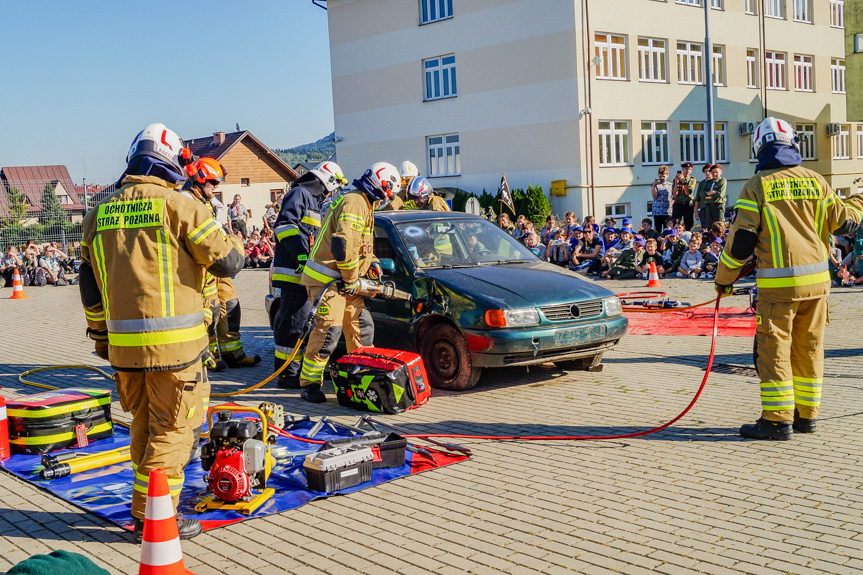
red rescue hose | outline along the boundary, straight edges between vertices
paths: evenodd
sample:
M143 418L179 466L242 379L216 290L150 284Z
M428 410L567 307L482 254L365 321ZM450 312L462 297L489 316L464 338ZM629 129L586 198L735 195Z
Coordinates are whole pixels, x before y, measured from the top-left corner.
M718 332L718 323L721 295L718 295L715 302L711 347L707 365L703 379L697 392L687 407L673 419L662 425L648 430L624 434L600 436L508 436L448 434L420 434L402 435L406 438L449 438L495 440L519 440L523 441L558 440L613 440L640 437L661 431L672 425L686 415L695 404L699 398L706 385L713 363Z

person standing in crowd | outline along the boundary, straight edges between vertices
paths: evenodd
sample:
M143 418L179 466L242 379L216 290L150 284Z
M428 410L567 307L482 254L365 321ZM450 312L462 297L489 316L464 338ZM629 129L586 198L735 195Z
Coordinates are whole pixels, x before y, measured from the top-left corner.
M307 289L310 300L317 299L326 284L334 280L339 280L339 289L330 289L324 294L315 321L315 326L307 344L300 375L303 399L313 403L321 403L327 400L321 389L326 365L340 338L343 328L348 354L363 345L372 345L374 338L374 325L371 315L365 307L363 297L358 294L361 276L376 280L382 276L382 269L373 252L374 226L374 210L397 195L402 187L399 172L390 163L378 162L369 167L360 178L351 182L356 189L342 195L332 204L322 228L320 237L316 239L303 269L301 282Z
M696 186L696 179L691 176L693 164L689 161L681 163L681 171L678 172L674 180L672 194L673 196L672 217L679 222L683 222L686 230L691 230L693 223L693 196Z
M278 192L275 196L274 201L266 206L266 210L262 218L263 230L273 230L280 208L282 200L284 196L283 192Z
M516 240L521 240L524 234L524 228L526 221L526 217L523 215L518 215L516 222L511 234Z
M575 227L579 225L578 219L572 211L570 211L565 214L562 228L564 232L564 236L567 240L572 236L572 232Z
M694 198L694 202L693 206L694 210L694 219L701 222L702 228L705 219L704 214L704 187L709 187L712 181L711 168L713 164L707 163L702 167L703 179L697 183Z
M274 323L274 373L288 361L313 308L306 288L300 283L313 242L320 237L321 225L321 211L324 201L333 194L338 194L348 182L338 164L326 160L299 178L283 200L273 229L277 240L272 273L272 284L281 290L279 314ZM302 357L298 354L280 374L277 383L278 387L285 389L300 389L300 374Z
M248 213L245 207L241 202L241 195L238 194L234 196L233 201L228 207L228 226L229 232L233 234L240 233L243 239L248 238L246 223L248 217Z
M203 293L205 273L224 278L237 274L243 267L243 245L226 235L213 217L210 207L181 193L177 184L184 181L183 140L162 124L150 124L135 137L127 155L127 166L117 185L118 190L85 216L82 226L80 292L88 327L87 334L95 343L96 353L113 365L121 408L132 413L130 452L135 481L131 505L135 539L141 541L150 471L159 467L166 471L175 512L184 481L184 469L194 445L194 429L201 422L206 374L201 363L208 345ZM203 530L199 521L176 516L180 539L190 539ZM140 215L132 221L120 215Z
M724 214L726 199L727 180L722 177L722 168L719 164L715 164L710 167L710 180L705 180L704 185L700 186L699 193L696 195L695 206L696 211L699 215L702 229L706 231L711 229L714 223L724 221Z
M796 134L791 123L768 116L752 135L752 148L758 160L755 175L746 182L735 205L736 213L715 277L716 290L721 294L729 294L744 265L755 255L757 263L756 343L757 347L756 367L761 381L761 416L756 423L743 425L739 431L744 438L763 440L790 440L794 433L815 433L821 400L824 356L823 338L828 316L827 294L831 291L827 247L830 233L847 234L858 229L863 218L863 195L856 194L844 202L819 173L803 167Z
M656 229L662 229L664 223L669 217L671 213L672 192L674 187L673 183L668 180L669 174L668 166L659 166L657 178L654 181L651 188L651 194L653 199L652 210L653 219Z

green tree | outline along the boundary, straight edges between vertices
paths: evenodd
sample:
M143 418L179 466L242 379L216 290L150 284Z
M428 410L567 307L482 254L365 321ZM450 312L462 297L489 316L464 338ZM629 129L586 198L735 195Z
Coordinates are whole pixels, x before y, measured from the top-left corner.
M8 202L6 206L6 214L0 220L0 226L5 228L21 226L26 217L28 207L25 195L16 187L11 187L6 190Z
M452 201L452 210L464 212L466 206L467 200L473 195L457 188L454 193Z
M56 184L49 183L44 186L41 198L42 210L39 218L39 222L44 225L49 227L61 224L67 220L67 214L55 192Z
M534 223L535 227L540 228L545 224L546 217L551 214L551 208L549 200L544 194L542 186L528 186L527 191L523 193L523 198L520 206L516 204L519 214L524 214L528 220Z

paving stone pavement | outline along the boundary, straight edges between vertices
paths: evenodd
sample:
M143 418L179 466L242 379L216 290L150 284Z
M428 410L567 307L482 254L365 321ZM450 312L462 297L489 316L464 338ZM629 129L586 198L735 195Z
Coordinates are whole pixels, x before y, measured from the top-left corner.
M858 331L861 289L839 288L831 295L823 415L817 434L782 443L745 442L735 433L740 424L754 421L759 415L757 380L751 374L751 339L723 338L718 342L716 361L722 371L712 374L702 398L684 419L660 433L626 441L583 442L518 442L458 441L473 448L474 456L466 462L341 497L316 501L297 510L211 531L183 544L186 566L195 573L402 573L556 573L771 574L860 573L863 569L863 447L858 440L863 432L863 335ZM603 373L564 372L553 366L487 370L476 389L463 394L436 392L427 406L393 417L396 422L430 432L519 435L613 434L650 428L674 417L689 403L701 380L710 341L707 337L629 336L605 358ZM140 549L119 529L4 473L0 473L0 572L33 554L63 548L85 554L113 573L134 573ZM107 366L92 354L76 288L27 288L27 301L0 300L4 328L0 360L0 391L6 398L38 391L17 382L16 374L36 366L80 363ZM243 308L243 340L248 350L265 356L264 364L252 369L217 374L216 390L227 390L258 381L269 373L272 344L263 306L267 275L262 271L244 271L236 281ZM332 395L327 403L316 407L301 401L297 393L268 386L243 397L250 405L266 400L283 403L288 411L354 422L356 413L337 405ZM710 282L663 279L669 295L695 303L711 298ZM34 380L62 386L105 382L84 372L34 374ZM643 281L602 282L618 292L643 286ZM739 296L725 305L745 306ZM115 401L116 418L127 419Z

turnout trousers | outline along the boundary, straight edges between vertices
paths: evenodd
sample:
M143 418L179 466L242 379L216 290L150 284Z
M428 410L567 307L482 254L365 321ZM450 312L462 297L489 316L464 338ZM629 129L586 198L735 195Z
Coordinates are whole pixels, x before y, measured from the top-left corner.
M231 278L217 278L217 290L220 307L219 319L216 323L216 331L219 351L223 359L232 360L241 360L245 355L240 336L241 314L241 309Z
M165 468L175 511L184 482L184 468L194 447L195 428L200 428L205 411L204 400L207 384L201 362L197 361L191 366L179 371L135 372L117 372L115 376L119 399L123 409L132 413L130 453L135 477L132 502L132 517L144 519L150 471L157 468Z
M823 342L825 327L828 322L827 296L813 299L781 303L758 301L756 320L757 324L756 337L757 351L756 366L761 382L760 386L763 418L775 422L793 422L795 407L802 418L817 419L821 400L824 357Z
M274 333L275 348L274 371L279 369L290 356L310 315L312 306L306 287L296 284L292 284L281 288L279 315L275 320ZM281 376L292 378L299 378L303 355L299 353L290 364L282 371Z
M315 326L307 343L300 375L301 386L319 385L323 382L326 365L344 331L346 347L349 353L362 346L372 346L374 339L374 325L371 315L365 307L363 297L358 295L352 296L343 296L334 286L324 295L315 319ZM323 289L320 285L307 287L309 301L314 301Z

